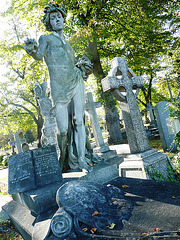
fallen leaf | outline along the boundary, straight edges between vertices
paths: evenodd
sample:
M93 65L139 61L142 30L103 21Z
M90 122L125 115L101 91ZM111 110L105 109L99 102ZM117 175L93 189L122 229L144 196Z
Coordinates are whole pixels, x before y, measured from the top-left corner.
M148 233L140 233L145 236L146 235L148 235Z
M175 196L172 196L172 199L179 199Z
M128 188L130 186L124 185L122 185L122 188Z
M106 227L106 228L113 229L115 229L113 228L117 225L113 223L107 226Z
M154 231L157 232L161 231L161 229L159 228L155 228Z
M93 228L90 230L93 235L97 230L97 228Z
M88 228L83 228L82 230L85 232L89 231L88 230Z
M96 216L100 214L98 211L94 211L94 213L90 216L94 217L92 216Z

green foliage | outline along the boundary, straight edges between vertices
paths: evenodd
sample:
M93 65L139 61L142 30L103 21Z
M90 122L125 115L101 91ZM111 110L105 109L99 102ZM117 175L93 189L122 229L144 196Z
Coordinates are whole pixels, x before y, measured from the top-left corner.
M94 64L93 73L96 78L97 84L96 92L99 97L107 108L114 107L115 102L107 94L103 96L101 86L101 79L106 76L110 66L110 60L117 56L125 56L129 67L138 75L147 75L144 79L146 84L139 96L142 108L147 107L147 102L157 103L157 96L163 97L161 93L152 86L157 77L157 72L162 69L161 62L162 56L172 52L173 58L178 60L179 56L179 43L177 38L173 35L179 28L178 18L174 14L175 9L179 9L179 3L173 0L167 1L155 1L147 0L135 1L119 0L115 1L97 0L76 1L72 0L56 0L58 4L63 5L68 12L65 30L66 38L69 40L75 51L77 59L85 55L89 57ZM17 90L21 91L26 88L26 92L33 91L35 81L41 82L47 80L47 70L44 66L43 62L35 62L24 52L23 47L25 37L29 36L28 32L33 30L35 35L36 41L44 28L40 20L42 19L44 7L48 4L49 0L38 0L34 1L28 0L12 0L10 7L4 15L9 18L9 22L13 25L14 32L7 35L11 41L1 41L0 48L3 58L3 62L9 69L7 76L10 81L10 85ZM32 104L27 108L35 115L30 118L22 114L25 112L14 106L10 108L6 98L7 103L1 111L5 111L9 123L13 120L15 123L14 127L25 125L30 127L30 119L33 120L31 124L36 123L37 111ZM12 96L11 103L15 100L20 100L20 95L10 93L7 86L4 93L7 97ZM4 120L2 124L7 126L6 130L12 126ZM167 21L171 29L165 28ZM178 67L171 63L176 70ZM33 99L33 93L30 98ZM0 102L3 103L3 98ZM23 102L23 105L28 103ZM18 117L19 115L24 117Z
M0 156L0 168L7 168L8 166L8 161L10 154L11 153L7 152L6 153Z
M25 139L26 139L27 143L31 143L35 141L35 139L33 135L33 134L30 129L27 129L27 130L24 135Z
M180 121L180 100L179 99L177 100L173 101L175 102L170 103L169 107L170 113L170 115L169 116L175 119L179 119Z

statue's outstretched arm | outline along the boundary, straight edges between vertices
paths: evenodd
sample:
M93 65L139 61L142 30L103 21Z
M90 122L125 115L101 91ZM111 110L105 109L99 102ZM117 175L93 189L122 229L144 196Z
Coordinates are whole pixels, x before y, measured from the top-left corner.
M32 56L35 60L42 60L42 59L44 56L46 51L47 45L47 43L44 35L42 35L39 39L39 46L38 46L36 41L34 40L36 39L28 39L25 41L25 45L24 47L27 53Z

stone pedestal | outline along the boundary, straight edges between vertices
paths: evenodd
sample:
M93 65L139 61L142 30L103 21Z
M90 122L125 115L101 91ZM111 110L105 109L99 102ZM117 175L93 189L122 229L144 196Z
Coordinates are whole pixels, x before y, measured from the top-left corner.
M117 156L117 154L116 150L111 150L110 151L109 146L103 146L101 147L97 147L93 149L93 153L98 155L100 157L105 159L103 160L107 160Z
M111 180L114 179L119 176L119 169L118 171L119 163L120 165L123 161L123 157L117 156L117 153L116 155L116 156L104 161L102 161L93 167L93 171L88 173L84 176L83 176L78 180L84 180L99 183L106 183ZM110 153L114 151L110 151L108 152ZM116 154L116 151L113 152L115 152Z
M119 166L119 176L124 177L138 178L145 179L155 179L168 180L170 172L174 171L167 155L159 152L155 149L151 149L142 153L134 154L127 154L124 158L124 162L122 162Z

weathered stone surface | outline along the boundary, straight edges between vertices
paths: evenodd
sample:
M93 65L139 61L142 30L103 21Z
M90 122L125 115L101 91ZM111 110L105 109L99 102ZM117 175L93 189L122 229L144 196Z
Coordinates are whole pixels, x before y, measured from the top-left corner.
M173 143L175 135L173 129L172 124L169 120L169 116L170 112L169 109L169 105L168 101L162 101L155 106L155 112L157 123L158 128L162 144L163 148L164 151L175 150L175 144Z
M32 213L36 216L56 206L57 206L56 197L57 189L58 191L59 187L64 183L62 182L55 182L55 183L47 185L46 185L43 187L37 189L33 189L19 194L21 199L22 205L29 209Z
M90 182L101 183L106 183L111 180L119 176L119 166L123 161L123 157L117 156L117 154L115 151L116 155L114 157L107 159L109 160L99 162L98 164L93 166L93 170L92 172L88 172L85 176L83 176L78 180L92 181ZM112 151L107 152L110 153L111 157L112 156Z
M119 166L119 176L124 177L138 178L145 179L153 179L166 180L170 180L173 176L173 168L171 164L167 155L159 152L155 149L151 149L151 150L142 153L134 154L127 154L124 158L124 162L122 162Z
M18 153L21 153L22 151L22 144L26 142L26 140L24 139L20 139L19 134L20 133L15 133L14 137L15 139L15 141L11 141L10 140L9 145L13 147L14 146L18 147L17 148Z
M51 183L57 182L62 180L62 175L59 163L57 157L56 147L53 144L52 146L48 146L44 148L41 148L33 150L34 169L35 173L35 177L36 185L37 187L41 187Z
M154 228L160 228L161 230L160 234L163 236L163 232L169 233L173 232L177 232L180 227L179 219L180 211L179 204L180 206L180 200L178 196L180 196L180 185L179 183L148 180L131 178L126 178L118 177L108 183L120 189L120 194L117 196L125 195L133 204L132 216L126 221L122 220L123 226L120 231L117 224L112 230L107 228L101 232L96 231L93 235L90 231L92 227L88 227L87 231L83 233L84 224L76 233L77 240L98 239L105 239L103 240L111 239L115 240L120 239L142 239L142 233L148 234L147 239L151 239L150 235L154 233ZM47 239L62 239L54 236L51 230L51 220L58 209L52 209L52 211L47 211L36 218L32 216L30 210L29 210L16 202L12 201L4 206L3 208L13 220L20 231L20 232L25 240L31 239L36 240L44 239L48 235ZM63 221L61 221L60 229L62 229ZM26 238L27 233L31 238ZM175 239L179 239L177 234ZM88 200L87 207L88 208L89 201Z
M22 192L35 188L34 168L33 165L32 159L32 155L31 151L28 151L15 155L9 157L8 168L9 173L8 182L8 193L11 194L15 194L21 192Z
M106 78L102 79L102 86L104 92L109 91L113 94L116 99L120 101L121 108L125 125L126 132L127 134L128 142L130 146L131 153L136 153L145 151L150 150L150 147L146 132L143 123L136 98L138 94L138 88L143 86L143 83L141 77L137 76L127 67L125 59L120 57L117 57L112 60L111 66L112 70L111 70Z
M126 199L119 189L113 186L109 185L108 186L89 182L81 182L76 181L72 182L65 183L58 191L57 196L57 201L60 208L52 218L49 232L46 239L53 239L57 236L57 239L61 239L69 237L69 239L80 239L82 234L87 239L89 234L82 230L82 228L89 230L94 228L96 233L101 233L102 230L105 229L112 224L122 227L122 220L124 219L128 220L131 215L131 212L133 208L131 202Z

